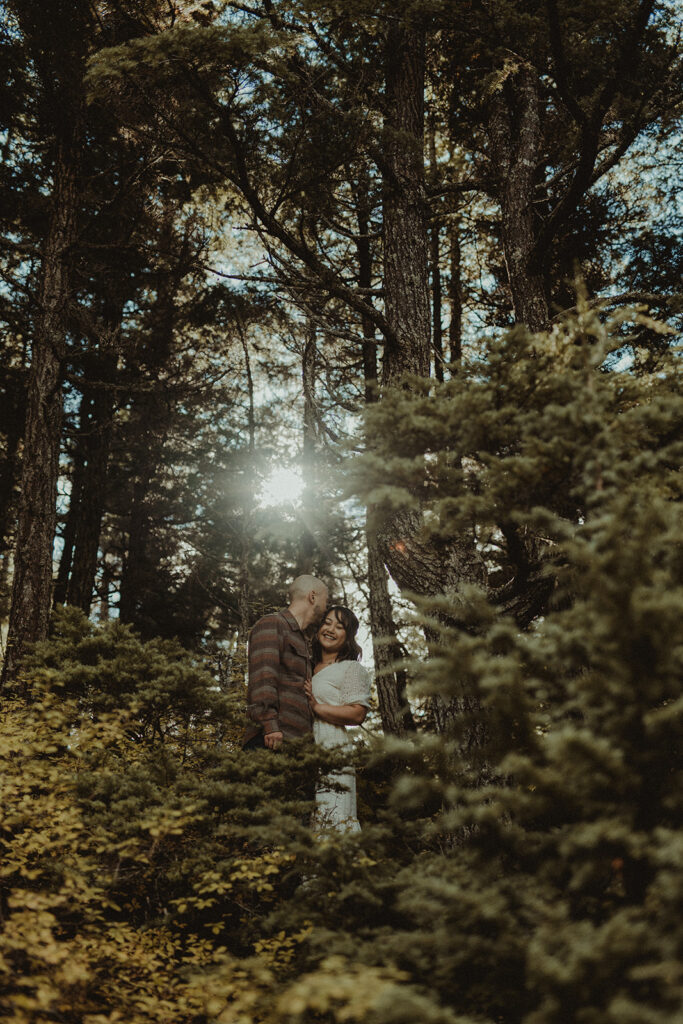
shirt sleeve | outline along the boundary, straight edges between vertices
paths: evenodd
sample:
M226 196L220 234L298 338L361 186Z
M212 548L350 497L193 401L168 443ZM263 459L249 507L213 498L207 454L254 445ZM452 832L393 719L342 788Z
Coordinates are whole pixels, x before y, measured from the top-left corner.
M249 673L247 693L247 714L250 719L263 727L264 734L281 731L279 720L280 705L278 684L280 673L280 635L277 618L273 615L264 617L255 624L249 637L248 650L248 663Z
M344 663L345 667L344 675L340 687L340 701L342 705L351 704L360 704L368 708L370 707L370 694L371 678L369 672L357 662L348 661Z

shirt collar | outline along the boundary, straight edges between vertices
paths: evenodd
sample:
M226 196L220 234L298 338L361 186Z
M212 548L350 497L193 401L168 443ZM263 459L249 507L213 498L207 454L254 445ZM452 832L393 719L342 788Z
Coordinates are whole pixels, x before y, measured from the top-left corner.
M293 631L301 633L302 636L304 636L303 631L295 617L291 613L288 609L282 609L281 614L285 620Z

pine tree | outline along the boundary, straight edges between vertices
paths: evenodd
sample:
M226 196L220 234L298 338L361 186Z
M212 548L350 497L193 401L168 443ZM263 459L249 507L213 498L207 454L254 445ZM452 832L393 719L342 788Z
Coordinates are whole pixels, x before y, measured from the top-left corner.
M83 80L90 37L90 15L86 5L63 4L56 15L60 27L55 31L47 27L36 4L19 2L11 8L40 88L38 113L46 139L50 139L52 154L52 179L51 210L42 254L38 300L39 310L35 323L28 388L21 494L13 572L12 600L6 656L3 665L3 681L12 676L27 642L43 638L47 631L52 589L52 549L55 529L57 480L62 410L62 364L66 354L67 320L73 293L72 267L73 247L76 240L85 101Z

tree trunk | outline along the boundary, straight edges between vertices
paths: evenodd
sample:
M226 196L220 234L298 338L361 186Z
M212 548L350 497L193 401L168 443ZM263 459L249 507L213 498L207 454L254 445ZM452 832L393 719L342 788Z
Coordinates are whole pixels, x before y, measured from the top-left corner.
M153 556L151 552L152 524L150 513L150 489L163 457L163 445L171 414L165 385L158 377L159 371L168 363L172 350L177 317L177 295L188 265L190 241L187 233L179 238L175 230L175 208L169 205L163 212L159 235L159 251L164 257L157 270L156 296L150 315L149 336L143 350L145 366L140 375L150 386L138 395L132 410L133 420L138 424L137 437L138 444L134 467L134 480L129 522L127 550L124 557L120 588L120 620L133 624L144 633L149 628L144 615L145 602Z
M246 673L248 635L252 622L250 574L252 535L250 520L253 512L252 503L245 496L241 511L241 543L239 569L238 615L239 619L238 634L238 659ZM255 456L256 442L256 426L254 384L248 341L241 323L239 323L239 333L244 355L249 402L248 421L248 435L249 441L248 450L250 459Z
M415 28L401 28L396 20L388 34L388 57L386 77L387 125L386 149L392 178L385 182L384 209L384 230L385 248L384 285L387 319L396 342L385 345L383 379L388 385L397 382L405 372L429 376L430 336L429 254L424 181L424 33ZM423 514L414 507L397 510L374 528L381 555L402 592L428 596L448 594L454 599L454 610L448 621L457 624L458 590L463 582L485 582L486 567L477 549L473 531L439 541L422 538ZM432 699L435 727L444 732L459 718L464 749L471 742L477 745L482 724L476 719L471 726L461 718L468 709L461 700L446 701L437 696ZM433 639L426 630L427 642Z
M548 304L542 271L535 253L538 231L533 202L540 150L541 132L537 77L533 70L524 64L511 69L494 93L490 103L488 130L501 207L502 243L516 322L524 324L532 331L546 330L549 326Z
M385 154L388 168L384 181L383 211L384 259L383 271L386 314L393 336L385 340L382 377L385 384L396 384L407 372L428 378L430 369L430 322L429 259L424 172L424 102L425 38L423 29L403 27L396 19L388 30L386 56L386 106ZM406 570L408 563L404 555L408 539L418 537L421 517L418 511L399 511L378 527L377 538L389 570L401 589L424 593L439 593L442 589L442 578L429 582ZM413 560L411 568L416 569L419 563Z
M17 380L11 380L4 393L4 400L7 404L3 412L3 431L5 438L5 448L0 464L0 559L4 559L13 547L11 541L16 504L15 488L18 481L20 466L20 458L19 453L25 419L25 394L20 375L15 371Z
M392 178L384 182L384 237L385 241L384 286L387 317L396 342L385 344L383 378L385 383L393 384L407 372L429 377L430 344L429 246L426 219L424 171L424 32L416 28L403 28L396 20L388 32L386 83L387 117L386 150ZM404 509L396 512L378 526L377 535L388 568L401 590L426 595L436 595L452 591L464 580L482 580L484 573L482 561L475 549L473 536L462 536L440 546L421 540L422 515L418 510Z
M450 306L449 337L449 361L452 373L459 366L462 356L462 314L463 310L461 272L461 252L459 227L455 222L451 222L448 229L449 241L450 280L448 293Z
M442 288L440 256L441 221L435 215L431 220L429 229L430 261L432 288L432 320L434 363L434 372L437 380L443 383L444 377L443 332L442 325ZM432 122L429 131L429 146L430 180L433 187L438 182L438 168L437 164L435 130Z
M438 381L444 382L444 374L443 333L442 326L442 289L440 263L440 224L435 221L430 228L430 241L431 263L433 322L433 335L434 369L435 376Z
M402 655L396 636L396 627L394 623L386 569L376 536L366 519L366 541L368 556L369 613L379 708L383 732L400 736L416 728L406 696L406 676L404 671L397 667ZM372 286L372 260L370 242L370 214L367 183L360 182L357 200L358 236L357 246L359 286L369 292ZM377 351L374 323L366 316L362 321L365 401L369 404L377 400Z
M303 454L302 465L304 484L304 490L302 496L302 531L297 569L297 575L313 573L317 547L314 529L318 499L316 492L316 453L317 427L315 411L315 391L317 352L317 341L315 324L310 317L306 327L306 334L302 362L302 378L304 402L303 419Z
M143 428L143 435L150 438L150 455L146 462L139 467L134 484L128 531L128 543L121 576L120 590L119 617L121 621L140 626L139 608L144 593L147 570L147 560L150 525L147 504L147 498L152 478L157 467L151 430Z
M83 85L92 7L81 0L51 4L50 19L45 17L45 6L34 0L27 0L15 8L23 39L41 88L36 113L48 138L53 140L51 215L42 253L36 317L29 376L21 487L7 648L0 684L13 678L28 644L46 638L52 601L53 554L62 416L62 377L67 348L67 324L72 293L73 248L77 237L77 214L82 200L79 185L85 106Z
M385 733L402 736L417 729L406 695L406 672L399 666L404 654L397 639L397 631L392 612L386 569L377 539L372 528L366 525L366 540L368 556L369 609L374 661L376 672L375 677L382 728Z
M70 138L58 142L54 168L53 210L43 254L39 295L39 307L29 380L21 490L7 650L2 676L3 683L14 676L27 644L46 638L52 599L53 547L56 523L56 503L62 416L62 364L66 354L65 318L71 297L71 269L72 247L76 237L76 214L79 198L77 167L77 154L80 117L75 115Z
M113 390L109 387L116 369L116 355L108 354L97 363L100 379L92 388L89 398L90 414L88 418L85 451L84 483L81 493L75 536L73 560L67 594L67 602L80 608L89 615L94 590L101 526L104 513L107 476L112 437L114 406Z
M429 247L426 219L426 197L424 175L424 105L425 33L418 27L404 27L395 19L388 30L386 56L386 91L385 152L388 168L384 181L383 210L384 262L384 284L386 316L392 331L384 346L383 379L385 383L394 383L406 373L429 377L430 359Z
M113 568L109 562L104 557L102 565L100 582L98 588L98 617L100 622L108 622L111 616L110 594L111 586L114 581L114 573Z
M78 429L71 459L71 486L69 496L69 503L61 539L61 551L58 572L53 594L55 604L66 604L69 580L71 573L74 546L85 472L85 438L87 418L87 396L82 394L79 409Z

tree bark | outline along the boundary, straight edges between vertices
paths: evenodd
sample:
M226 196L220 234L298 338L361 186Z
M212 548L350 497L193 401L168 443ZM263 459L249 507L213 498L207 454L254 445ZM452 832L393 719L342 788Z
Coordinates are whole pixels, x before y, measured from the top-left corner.
M442 286L440 256L440 250L441 222L438 217L432 216L429 228L430 262L432 288L432 317L434 368L435 378L442 383L444 379L444 363L442 317ZM430 182L433 187L438 180L438 171L436 153L435 127L431 122L429 132L429 148Z
M383 212L384 280L386 316L391 329L384 346L383 379L385 383L394 383L406 373L427 377L430 371L429 247L426 219L426 195L424 175L424 105L425 37L424 29L404 26L396 19L388 30L386 46L386 88L385 153L389 171L384 176Z
M79 409L78 429L71 459L71 486L69 496L69 504L65 519L61 540L61 551L58 571L54 589L53 599L55 604L66 604L69 580L73 561L73 553L85 471L85 431L87 398L82 394Z
M46 637L52 600L53 546L56 523L56 503L62 416L62 369L66 351L66 315L71 296L71 271L72 249L76 236L76 215L79 198L78 175L78 153L81 116L76 112L69 137L58 142L54 166L53 210L43 253L39 294L39 307L29 380L21 490L7 649L2 675L3 684L14 676L28 644Z
M105 557L102 563L100 581L98 588L98 618L100 622L108 622L111 616L110 593L111 586L114 581L114 573L113 568Z
M521 64L510 68L490 100L488 130L501 208L502 244L516 322L524 324L532 331L543 331L549 328L549 314L545 283L537 252L539 224L535 215L533 201L541 144L541 128L537 76L531 67Z
M449 243L450 278L448 292L450 308L450 318L448 331L449 343L449 361L452 373L459 366L462 356L462 316L463 310L461 272L461 250L459 228L457 224L451 222L448 229Z
M18 481L20 468L20 447L25 419L25 396L24 387L21 381L24 372L8 371L12 375L4 394L5 408L3 412L3 431L5 438L5 448L0 464L0 558L4 558L12 548L11 540L16 504L15 488Z
M252 504L245 495L241 511L241 540L239 570L238 616L239 620L238 633L238 650L240 661L246 672L248 634L252 623L250 574L252 535L250 520L253 510ZM249 403L248 410L248 450L250 459L254 457L256 446L256 423L254 385L248 341L241 321L238 326L241 343L244 354Z
M81 608L85 614L89 614L94 590L101 526L104 513L107 477L113 429L114 403L113 391L108 385L112 382L117 362L115 354L109 353L98 361L99 382L91 387L88 399L89 413L85 426L87 431L85 441L85 467L75 534L73 559L67 593L67 603Z
M387 123L386 146L392 180L385 180L384 205L384 287L387 316L393 340L385 344L383 379L386 384L395 384L407 373L429 376L430 346L429 250L424 175L424 30L402 27L396 20L388 33L388 54L386 76ZM398 510L372 528L382 556L401 591L426 596L449 594L454 601L454 610L448 621L457 623L458 592L462 582L485 582L487 569L476 547L473 531L456 535L438 543L432 538L424 538L419 494L414 505ZM470 709L462 700L446 701L436 695L432 701L435 725L442 732ZM481 725L477 718L471 727L463 722L463 744L477 743ZM433 639L425 630L428 643Z
M190 262L190 237L187 228L182 236L177 235L175 224L176 208L169 204L163 213L159 233L159 252L163 257L157 270L156 294L149 320L149 334L143 350L144 364L140 377L148 382L148 389L140 392L133 406L132 415L138 425L137 436L138 444L128 531L128 541L122 569L120 589L120 619L137 627L144 635L150 627L145 615L145 597L148 592L149 572L155 557L151 551L153 526L150 510L150 495L152 483L163 459L163 446L171 412L166 386L158 377L159 371L168 364L172 351L177 318L177 295Z
M85 116L84 73L90 35L91 7L83 1L55 2L46 20L44 5L28 0L14 10L40 86L36 110L42 127L53 146L51 212L41 258L38 300L29 376L21 487L7 646L0 685L13 678L28 644L46 638L52 601L53 554L62 416L62 377L67 348L67 326L72 295L72 269L80 196L81 157Z
M315 392L317 353L317 340L315 323L310 317L307 324L302 361L302 380L304 401L303 418L303 452L302 465L304 484L302 499L302 531L297 569L297 575L313 573L317 546L314 530L317 503L316 488L316 453L317 427L315 409Z
M440 234L441 228L439 222L433 222L430 228L430 242L432 289L434 371L436 379L440 382L444 382L444 363L442 317L442 288L440 262Z
M406 695L407 676L399 664L403 659L403 652L397 638L397 630L393 616L386 569L377 538L371 527L366 524L366 540L368 556L369 611L378 702L383 731L387 734L402 736L417 729Z
M405 28L396 20L388 31L386 80L387 110L386 150L392 177L384 182L384 287L387 316L395 342L385 343L383 374L384 383L394 384L407 372L429 377L430 347L429 254L424 173L424 29ZM419 509L407 508L396 512L377 527L377 537L390 572L401 590L424 595L435 595L453 591L464 580L482 580L484 569L471 536L454 537L447 545L436 546L421 539L422 515Z
M406 673L398 667L402 654L397 638L388 585L387 571L377 538L366 517L365 533L368 559L369 615L379 710L383 732L401 736L417 729L406 696ZM370 242L370 213L367 182L360 181L357 200L358 239L356 244L358 259L358 285L369 292L372 286L372 258ZM362 319L364 386L365 402L369 404L377 401L377 351L374 322L366 317Z
M388 30L386 50L386 115L385 152L388 168L384 178L383 209L384 264L383 272L386 313L391 332L384 345L382 378L385 384L397 384L405 373L428 377L430 369L430 323L429 258L424 171L424 103L425 39L424 30L405 27L396 19ZM400 511L378 526L376 535L389 570L401 589L423 593L430 592L427 581L405 569L418 567L414 559L410 567L404 555L407 543L419 535L421 516L417 511ZM440 593L442 580L440 572L431 592Z

